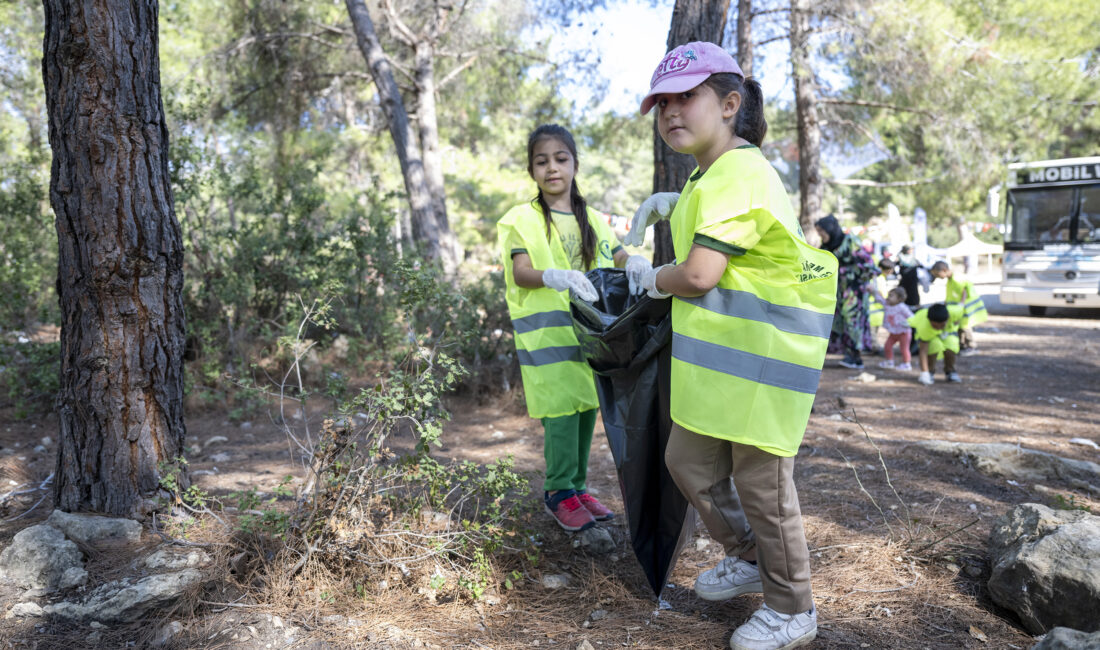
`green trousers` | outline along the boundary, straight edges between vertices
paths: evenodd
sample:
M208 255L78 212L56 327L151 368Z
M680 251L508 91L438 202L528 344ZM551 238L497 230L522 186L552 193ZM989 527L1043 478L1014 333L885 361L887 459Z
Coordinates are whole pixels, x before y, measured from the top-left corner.
M564 489L585 490L588 459L598 408L565 416L541 419L544 429L544 453L546 465L546 478L543 489L550 492Z

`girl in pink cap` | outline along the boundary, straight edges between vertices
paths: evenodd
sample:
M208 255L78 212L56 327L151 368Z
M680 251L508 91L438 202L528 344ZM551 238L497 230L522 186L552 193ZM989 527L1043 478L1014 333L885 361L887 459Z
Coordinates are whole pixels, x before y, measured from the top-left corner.
M759 150L767 129L761 88L755 80L746 78L733 58L716 44L695 41L671 50L657 68L640 109L643 115L656 106L658 131L672 150L693 155L698 166L680 193L654 194L642 204L623 243L641 242L647 225L669 218L677 262L643 273L641 284L653 298L670 298L673 331L670 407L673 424L666 450L666 463L675 482L703 519L712 537L724 546L726 558L697 578L694 591L705 600L722 600L746 593L764 593L764 605L734 631L729 644L736 650L772 650L807 645L816 635L816 613L811 592L808 550L793 478L793 458L798 451L818 384L834 315L837 260L829 253L807 245L780 178Z

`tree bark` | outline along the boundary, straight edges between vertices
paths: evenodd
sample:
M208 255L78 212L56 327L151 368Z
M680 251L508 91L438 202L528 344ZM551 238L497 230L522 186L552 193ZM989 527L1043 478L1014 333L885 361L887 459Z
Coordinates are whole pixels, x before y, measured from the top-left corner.
M737 52L739 64L746 78L753 76L753 69L754 57L752 35L752 0L738 0L737 28Z
M673 11L667 42L666 52L680 45L694 41L706 41L721 44L730 0L676 0ZM696 165L692 155L676 153L660 138L655 119L653 128L654 136L654 192L680 192ZM655 265L671 263L675 256L668 221L660 221L655 225L654 236L655 251L653 261Z
M146 515L164 472L177 465L184 446L183 393L183 355L185 338L182 236L174 211L168 173L168 137L160 90L158 38L158 6L156 0L44 0L45 24L43 71L47 102L49 139L53 153L50 194L59 242L58 288L61 313L61 389L58 397L60 444L57 461L55 506L65 511L90 510L125 516ZM186 475L181 471L180 482L186 487Z
M357 39L358 45L369 67L398 157L410 206L413 235L422 255L429 259L442 259L441 232L434 213L432 195L418 143L418 139L410 124L404 102L394 78L389 62L382 48L371 18L363 0L346 0L346 5Z
M420 147L434 215L441 239L440 246L444 269L449 274L454 271L461 260L461 254L457 239L449 227L443 167L439 144L438 121L435 96L436 92L434 76L434 46L430 40L421 40L415 46L415 81L418 105L417 114Z
M817 111L816 83L809 61L809 21L810 15L809 0L791 0L790 21L790 46L795 90L798 136L799 160L800 222L808 240L815 244L817 237L813 225L822 215L823 184L820 166L820 148L821 134Z

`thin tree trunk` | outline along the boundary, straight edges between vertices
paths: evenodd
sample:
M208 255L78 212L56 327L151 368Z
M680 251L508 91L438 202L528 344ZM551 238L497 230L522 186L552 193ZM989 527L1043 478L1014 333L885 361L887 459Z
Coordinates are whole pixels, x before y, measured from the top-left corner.
M706 41L721 44L730 0L676 0L667 41L667 51L686 43L694 41ZM696 165L692 155L677 153L667 146L661 138L654 119L654 192L679 192L688 179ZM656 224L654 234L655 251L653 261L654 265L671 263L675 256L668 221L661 221Z
M60 444L56 468L56 507L66 511L89 510L136 517L149 511L165 470L176 466L184 446L183 393L183 357L185 338L181 231L174 212L168 174L168 138L160 91L158 39L158 6L156 0L45 0L44 77L53 158L49 191L59 240L58 288L62 318L61 341L61 388L58 397ZM181 472L179 482L186 487L186 475Z
M751 77L753 73L753 65L754 59L752 35L752 0L738 0L737 29L737 55L739 64L746 77Z
M821 134L817 111L816 83L809 61L809 0L791 0L790 29L791 61L794 79L798 135L799 160L800 222L808 240L815 244L817 237L812 225L821 217L823 190L823 183L820 166L820 148Z
M415 80L418 104L417 117L424 168L437 226L440 234L440 245L444 269L449 274L455 270L461 258L458 242L450 228L447 211L443 167L439 144L438 123L435 96L434 65L434 48L430 40L425 39L416 44L415 55Z
M380 101L398 157L410 206L413 234L422 254L429 259L439 259L441 255L441 233L433 210L432 196L418 144L418 139L412 128L398 87L393 77L390 65L382 48L371 18L363 0L346 0L346 4L357 39L358 46L367 63L380 97Z

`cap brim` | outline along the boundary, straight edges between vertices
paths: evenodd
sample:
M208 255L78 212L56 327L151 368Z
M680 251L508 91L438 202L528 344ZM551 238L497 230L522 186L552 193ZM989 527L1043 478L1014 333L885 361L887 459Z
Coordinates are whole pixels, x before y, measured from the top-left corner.
M645 116L656 103L656 96L661 94L685 92L699 85L712 75L710 71L693 74L681 75L664 79L652 87L641 103L640 114Z

